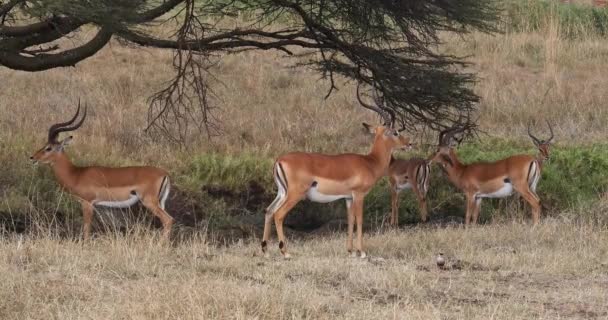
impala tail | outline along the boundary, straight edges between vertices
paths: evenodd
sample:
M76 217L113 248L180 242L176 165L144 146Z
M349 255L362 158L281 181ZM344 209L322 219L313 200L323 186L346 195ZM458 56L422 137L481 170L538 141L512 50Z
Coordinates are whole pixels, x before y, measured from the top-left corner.
M277 161L274 165L273 173L274 179L278 189L277 195L273 202L266 208L267 215L273 215L277 208L281 206L286 199L288 183L282 165Z
M164 210L165 210L165 204L167 199L170 192L170 183L169 178L168 176L164 176L160 187L158 196L159 202L160 207Z
M528 185L530 189L534 192L536 192L536 188L541 175L541 168L539 162L538 164L538 160L535 160L530 163L527 179Z
M422 194L426 194L428 190L429 181L430 177L430 165L431 165L430 161L425 161L425 163L418 166L416 174L418 189Z

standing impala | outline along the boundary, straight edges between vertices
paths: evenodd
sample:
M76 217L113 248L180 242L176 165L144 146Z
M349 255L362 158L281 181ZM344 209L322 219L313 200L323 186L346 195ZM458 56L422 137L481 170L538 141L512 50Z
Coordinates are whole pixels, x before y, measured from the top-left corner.
M426 199L426 195L428 190L430 178L430 161L421 158L399 159L391 158L388 174L391 194L391 211L390 224L398 227L399 193L404 190L411 188L419 203L421 218L423 222L427 220L428 213Z
M172 225L174 220L164 209L170 188L169 177L165 170L149 166L113 168L95 166L83 167L78 167L72 164L64 151L65 146L72 140L72 135L61 141L57 140L59 133L73 131L79 128L83 123L86 117L86 105L82 118L78 123L74 124L80 113L80 101L77 110L72 119L66 122L52 125L49 130L47 144L33 155L30 159L35 163L41 162L50 165L59 184L78 199L81 204L83 213L83 231L85 240L89 238L92 220L95 206L122 208L130 207L139 201L162 221L163 229L163 234L165 238L169 237Z
M533 136L528 126L528 133L540 153L537 157L529 155L516 155L494 162L477 162L466 165L461 163L454 150L454 135L461 132L464 128L454 128L442 131L439 137L439 147L431 161L439 163L451 182L465 193L467 201L465 220L467 226L470 222L477 223L482 198L502 198L511 195L515 189L531 206L534 224L539 223L541 210L540 200L536 192L536 187L541 175L542 164L549 158L549 148L554 135L551 126L547 121L552 136L546 140L541 140Z
M305 198L315 202L325 203L345 198L348 217L348 232L347 249L353 257L357 255L353 250L353 239L354 223L357 223L357 239L356 248L362 259L366 257L362 244L363 204L364 198L378 179L385 175L394 149L405 149L411 147L409 138L400 135L398 131L393 129L394 118L385 108L366 104L361 100L357 87L357 97L363 106L378 113L384 118L385 122L383 126L373 127L363 122L365 129L374 135L374 142L368 155L352 154L326 155L325 154L296 152L285 154L279 157L274 164L274 179L278 189L278 195L266 210L263 238L261 246L265 255L273 218L275 223L279 241L279 248L284 258L289 258L286 247L285 237L283 231L283 221L290 210L300 201Z

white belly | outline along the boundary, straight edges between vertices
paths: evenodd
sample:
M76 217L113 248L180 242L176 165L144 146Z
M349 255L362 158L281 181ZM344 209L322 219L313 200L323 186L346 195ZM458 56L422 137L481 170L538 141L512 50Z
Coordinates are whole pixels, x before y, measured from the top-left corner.
M136 195L130 195L130 198L126 200L122 201L97 201L93 202L94 205L115 208L126 208L130 207L136 203L140 200L138 196Z
M312 187L307 191L306 195L307 199L308 199L314 202L325 203L332 202L341 199L351 199L353 195L328 195L320 193L316 187Z
M513 193L513 187L511 183L504 183L503 187L492 193L485 194L481 194L481 193L477 194L476 197L481 198L503 198L509 196Z
M398 184L396 187L397 190L399 191L407 189L411 189L412 187L412 185L408 182L403 184Z

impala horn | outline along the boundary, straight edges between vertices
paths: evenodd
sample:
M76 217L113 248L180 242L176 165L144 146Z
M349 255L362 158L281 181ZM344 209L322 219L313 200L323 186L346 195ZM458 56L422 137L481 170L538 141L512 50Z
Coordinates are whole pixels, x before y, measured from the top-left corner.
M533 140L536 145L545 144L551 143L554 137L554 133L553 132L552 127L548 120L546 120L546 122L549 128L551 136L546 140L543 140L539 139L533 135L532 135L530 127L530 121L528 124L528 133L529 137Z
M465 130L467 128L460 126L457 125L452 127L442 130L439 135L439 146L449 146L450 142L450 141L456 133L460 132Z
M80 121L76 125L72 125L78 117L80 113L81 105L79 100L77 109L76 113L69 121L52 125L49 129L48 138L48 143L58 143L57 138L59 133L63 132L72 131L80 128L84 121L86 117L87 113L87 108L85 104L84 113Z
M395 120L395 115L394 111L388 108L384 107L384 99L379 97L377 94L376 88L374 88L373 95L374 101L377 106L373 106L364 102L360 94L360 82L357 87L357 98L359 102L364 108L368 109L377 113L382 117L384 121L384 125L393 128Z
M551 143L554 137L554 136L551 124L550 123L547 119L546 122L549 128L551 135L547 140L546 143Z

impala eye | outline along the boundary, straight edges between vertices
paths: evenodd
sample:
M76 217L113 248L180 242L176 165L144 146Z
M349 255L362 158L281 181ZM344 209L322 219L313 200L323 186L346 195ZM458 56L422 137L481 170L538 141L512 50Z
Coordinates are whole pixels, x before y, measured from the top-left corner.
M48 145L45 149L46 152L50 152L52 149L53 148L49 146Z

